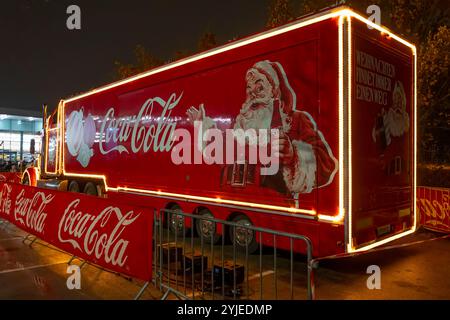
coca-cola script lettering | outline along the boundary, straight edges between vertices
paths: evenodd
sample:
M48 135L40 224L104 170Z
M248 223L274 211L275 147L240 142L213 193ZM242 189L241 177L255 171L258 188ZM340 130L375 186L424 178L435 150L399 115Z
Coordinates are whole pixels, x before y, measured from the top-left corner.
M150 151L157 152L169 152L172 148L174 143L173 138L177 123L170 120L172 111L179 103L184 93L178 94L172 93L167 100L160 97L155 97L147 99L140 108L138 114L126 116L116 117L115 111L114 107L109 108L101 121L97 138L97 127L91 114L86 115L83 107L79 110L72 111L67 120L66 139L67 149L70 155L76 158L79 163L85 168L89 165L91 159L94 155L94 150L92 147L94 142L98 142L98 147L101 154L106 155L112 152L125 153L137 153L141 152L146 153Z
M28 198L25 194L25 190L21 190L19 194L17 195L15 203L14 216L15 220L24 226L39 233L44 233L45 222L48 214L44 211L47 205L53 200L55 196L50 194L46 194L43 192L39 192L33 193L32 197Z
M127 260L127 248L129 244L128 240L122 238L122 234L126 228L136 221L140 214L136 214L132 211L122 214L121 210L117 207L111 206L106 207L97 215L81 211L77 208L80 203L81 199L76 199L69 204L64 213L59 223L58 232L59 241L63 243L69 243L76 249L81 251L90 256L93 256L97 259L101 259L108 264L115 266L124 266ZM109 234L106 230L112 230Z
M0 192L0 212L5 214L8 215L10 214L11 204L11 195L12 187L6 184L4 184L3 187Z
M446 232L450 232L450 189L426 187L418 187L417 194L417 210L419 211L421 219L421 224L434 230Z

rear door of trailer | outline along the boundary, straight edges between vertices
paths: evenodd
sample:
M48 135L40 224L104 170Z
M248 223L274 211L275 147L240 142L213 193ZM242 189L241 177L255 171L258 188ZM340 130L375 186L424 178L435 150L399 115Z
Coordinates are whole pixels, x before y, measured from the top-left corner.
M348 118L349 117L350 189L351 217L350 238L352 250L373 245L382 241L386 242L407 232L413 231L415 227L414 201L415 173L415 88L414 81L415 73L414 48L401 40L374 29L359 20L351 18L351 45L350 70L352 87Z

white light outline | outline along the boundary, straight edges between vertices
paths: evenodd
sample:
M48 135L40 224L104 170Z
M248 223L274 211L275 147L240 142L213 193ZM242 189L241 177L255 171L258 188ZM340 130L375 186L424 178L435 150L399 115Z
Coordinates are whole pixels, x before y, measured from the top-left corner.
M347 129L348 135L347 139L348 147L348 209L349 213L348 218L348 236L349 242L351 246L348 251L352 251L354 248L352 234L353 223L352 200L352 135L352 61L352 38L351 17L347 15L348 23L348 34L347 38L348 44L347 52L348 56L348 102L348 110Z
M165 65L131 77L102 87L100 87L85 93L65 100L67 103L84 98L88 96L108 90L118 86L144 78L168 70L212 56L263 40L272 37L322 21L339 16L348 11L348 9L343 9L331 12L326 14L318 15L314 18L309 18L295 22L286 26L281 27L277 29L254 36L249 37L196 55L171 63Z
M344 89L343 62L344 56L343 49L344 41L343 37L344 27L344 21L345 15L340 15L338 22L338 86L339 90L338 105L338 140L339 156L338 154L339 162L339 172L338 176L339 180L339 202L338 215L333 216L322 214L318 214L318 219L325 222L336 223L342 223L345 216L344 193L344 161L344 106L343 95Z

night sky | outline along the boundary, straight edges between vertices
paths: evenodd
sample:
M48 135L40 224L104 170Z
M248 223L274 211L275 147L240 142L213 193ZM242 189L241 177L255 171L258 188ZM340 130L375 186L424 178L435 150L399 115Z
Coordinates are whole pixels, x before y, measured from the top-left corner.
M137 44L141 44L157 56L165 60L172 58L175 52L181 50L195 50L200 36L207 31L215 33L219 43L258 32L264 28L269 0L229 0L225 1L203 0L162 0L158 1L144 0L129 0L125 1L105 0L68 1L64 0L2 0L0 6L0 67L0 108L40 110L43 103L48 103L51 110L55 107L59 99L103 85L113 81L115 68L114 61L133 63L133 50ZM66 10L71 3L80 6L82 17L82 30L70 31L66 26L67 15Z

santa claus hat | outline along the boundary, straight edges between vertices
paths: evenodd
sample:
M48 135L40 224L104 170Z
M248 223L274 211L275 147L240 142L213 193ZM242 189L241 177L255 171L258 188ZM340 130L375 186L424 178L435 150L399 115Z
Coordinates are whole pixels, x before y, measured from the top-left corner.
M283 68L280 63L266 60L255 63L249 71L253 70L259 73L264 75L268 80L279 96L275 98L279 98L282 103L283 112L286 114L290 114L296 107L296 95L289 83L285 72Z

